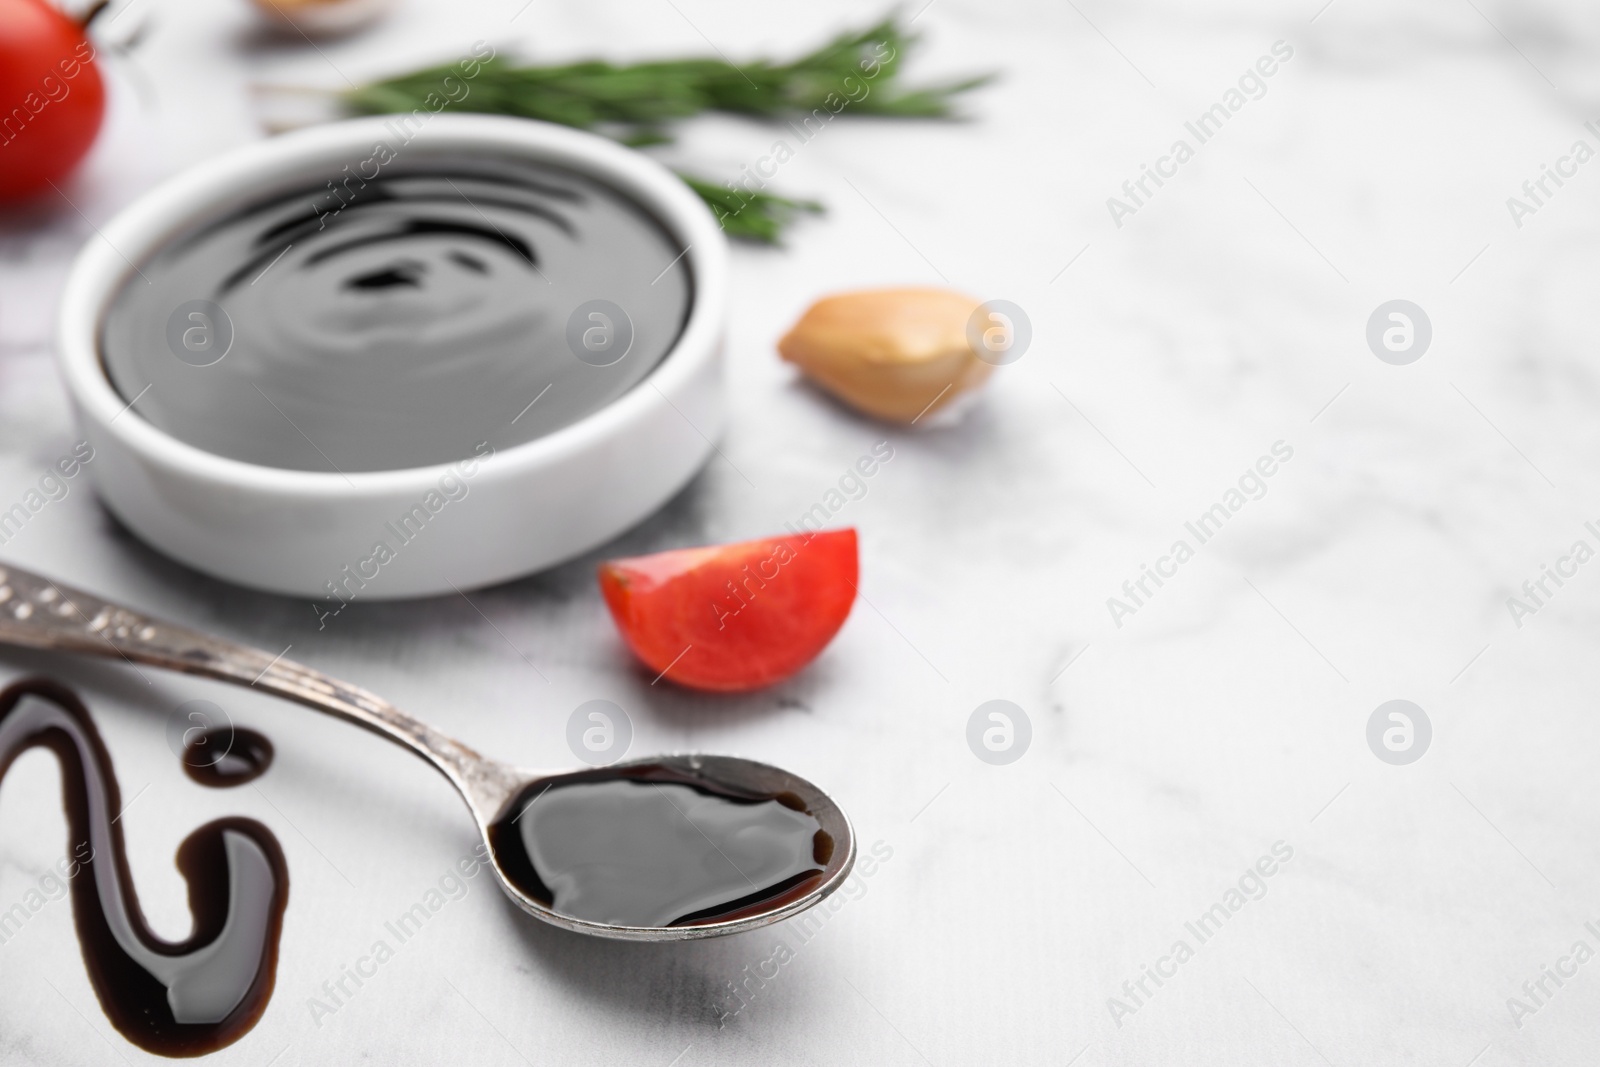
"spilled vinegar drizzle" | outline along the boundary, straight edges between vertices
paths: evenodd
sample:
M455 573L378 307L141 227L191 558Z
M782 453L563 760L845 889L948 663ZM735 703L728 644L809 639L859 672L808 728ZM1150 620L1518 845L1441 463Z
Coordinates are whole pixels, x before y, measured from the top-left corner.
M223 726L190 732L187 738L182 756L182 764L187 775L198 784L213 788L229 788L248 783L263 775L272 762L274 751L270 741L258 732L241 727Z
M176 864L188 884L193 935L177 944L157 938L143 918L130 874L118 815L123 807L109 754L86 708L71 690L47 679L26 679L0 692L0 779L18 755L36 746L51 749L60 763L71 855L76 861L71 885L74 917L88 976L107 1017L124 1037L146 1051L167 1056L194 1056L212 1052L236 1041L257 1023L272 993L282 921L288 893L288 872L279 842L265 826L248 818L226 818L207 823L190 834L178 849Z

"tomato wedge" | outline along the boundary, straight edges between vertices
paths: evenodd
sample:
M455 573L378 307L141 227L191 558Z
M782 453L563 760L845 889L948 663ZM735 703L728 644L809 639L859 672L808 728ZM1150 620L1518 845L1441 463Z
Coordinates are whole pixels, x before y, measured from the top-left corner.
M804 535L775 537L734 544L677 550L602 563L598 573L601 592L627 645L650 670L686 687L714 691L745 691L766 686L791 676L812 661L832 639L848 616L856 595L858 557L856 530L849 528Z

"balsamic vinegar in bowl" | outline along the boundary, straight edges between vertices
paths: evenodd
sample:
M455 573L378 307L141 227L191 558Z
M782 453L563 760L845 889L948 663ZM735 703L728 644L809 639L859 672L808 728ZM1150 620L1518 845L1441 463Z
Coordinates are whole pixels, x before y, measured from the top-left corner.
M644 380L679 338L694 294L688 269L667 269L685 250L651 215L596 178L553 165L488 156L433 158L403 154L368 179L352 177L284 192L212 219L167 244L130 275L112 301L100 334L103 365L118 393L150 424L209 453L262 466L346 473L424 467L467 459L480 441L500 450L547 435L610 404Z
M172 177L122 210L79 253L62 293L55 341L63 379L95 461L88 469L102 500L132 532L183 564L234 584L297 596L370 600L436 595L508 581L575 557L611 539L664 505L711 458L726 415L722 365L727 313L727 242L715 218L686 183L655 161L596 134L524 119L446 112L410 126L379 118L320 124L242 147Z

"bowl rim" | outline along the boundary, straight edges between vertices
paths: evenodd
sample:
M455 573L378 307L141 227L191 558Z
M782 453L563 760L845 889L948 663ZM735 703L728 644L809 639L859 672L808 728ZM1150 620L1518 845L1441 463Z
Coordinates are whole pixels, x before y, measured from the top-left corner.
M269 494L318 499L374 499L432 484L471 456L429 466L340 473L279 468L221 456L183 441L145 420L113 386L101 362L98 339L108 306L142 261L184 231L256 193L268 194L319 165L370 151L378 140L393 143L397 116L375 116L335 122L252 143L190 168L149 190L97 230L76 257L66 281L57 316L57 360L66 385L83 418L128 451L163 468L192 478ZM721 346L728 265L726 240L710 210L682 180L653 159L595 134L540 121L506 116L434 113L404 144L420 143L428 150L453 149L515 155L570 168L602 181L647 210L685 250L679 257L694 276L688 317L677 339L651 371L618 399L553 432L494 452L483 472L498 481L527 471L548 469L626 432L687 388Z

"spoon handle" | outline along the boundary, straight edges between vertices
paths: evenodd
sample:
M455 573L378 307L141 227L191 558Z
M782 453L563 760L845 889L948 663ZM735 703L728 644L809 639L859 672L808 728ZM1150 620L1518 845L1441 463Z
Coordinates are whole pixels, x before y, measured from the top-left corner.
M437 768L457 787L482 822L492 818L517 781L509 769L401 711L374 694L287 659L148 616L10 565L0 565L0 644L79 653L155 666L262 690L350 721L405 746Z

